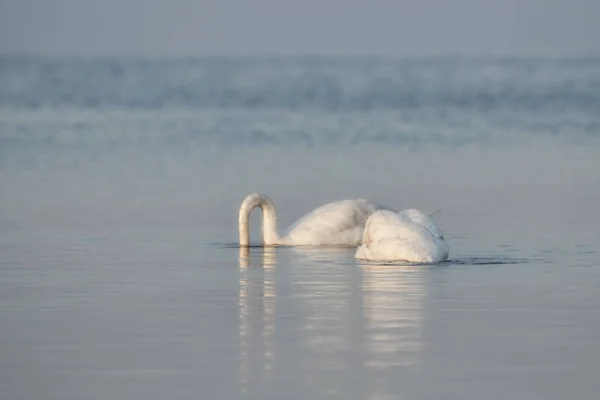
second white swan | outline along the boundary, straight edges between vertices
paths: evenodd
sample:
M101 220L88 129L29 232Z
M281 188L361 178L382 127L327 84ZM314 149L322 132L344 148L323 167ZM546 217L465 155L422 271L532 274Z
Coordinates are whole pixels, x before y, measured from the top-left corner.
M429 216L416 209L407 209L398 213L384 210L380 210L373 213L366 222L361 246L356 251L355 258L364 260L381 261L404 261L418 263L436 263L446 260L449 255L449 247L441 231Z
M256 208L261 208L263 216L262 231L264 245L343 245L356 246L361 243L365 224L370 215L379 209L389 209L383 206L377 205L364 199L346 200L330 203L322 206L301 218L288 229L283 237L278 234L275 208L272 201L265 195L257 193L252 193L245 198L241 205L239 212L239 240L241 246L249 246L249 215Z

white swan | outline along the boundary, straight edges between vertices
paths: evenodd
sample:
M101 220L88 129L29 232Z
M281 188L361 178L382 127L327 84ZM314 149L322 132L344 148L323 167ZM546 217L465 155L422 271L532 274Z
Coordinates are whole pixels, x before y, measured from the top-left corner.
M257 207L261 208L263 216L262 227L264 245L345 245L358 246L361 242L365 224L370 215L378 209L388 209L385 207L374 204L364 199L346 200L330 203L322 206L301 218L288 229L282 238L277 232L275 207L272 202L267 196L257 193L252 193L245 198L241 205L239 212L239 240L241 246L249 246L249 231L248 227L250 213Z
M363 244L356 250L355 258L363 260L384 261L404 261L418 263L435 263L447 260L449 253L449 247L442 233L429 216L416 209L407 209L398 213L382 210L374 212L367 220L363 236Z

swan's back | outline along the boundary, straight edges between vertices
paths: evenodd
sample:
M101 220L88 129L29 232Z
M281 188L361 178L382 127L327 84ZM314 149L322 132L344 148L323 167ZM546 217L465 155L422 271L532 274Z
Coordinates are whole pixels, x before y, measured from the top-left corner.
M358 199L356 200L345 200L326 204L314 210L300 219L290 227L286 233L286 239L295 244L312 245L358 245L361 241L365 225L368 219L380 206L374 204L364 199Z
M413 225L419 226L429 231L431 235L435 238L443 238L442 232L437 226L434 222L431 217L416 209L408 209L397 213L399 217Z
M363 243L357 250L355 257L359 259L389 261L402 261L429 263L442 261L448 258L449 249L441 231L430 217L415 209L408 209L397 213L385 210L376 211L367 220L363 235Z

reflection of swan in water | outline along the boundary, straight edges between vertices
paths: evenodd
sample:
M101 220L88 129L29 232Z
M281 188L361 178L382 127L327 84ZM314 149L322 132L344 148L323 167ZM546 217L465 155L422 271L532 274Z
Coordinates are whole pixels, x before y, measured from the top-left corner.
M361 398L381 398L370 396L402 392L400 387L390 391L389 387L398 384L398 370L418 364L421 346L423 294L422 269L408 266L361 265L357 268L344 262L332 263L324 267L321 262L296 264L290 271L290 296L297 311L294 328L300 343L302 353L298 360L305 372L304 380L324 394L335 393L341 398L357 398L356 385L350 384L340 388L339 381L345 378L352 382L363 381L361 385L369 393Z
M303 246L296 246L286 249L294 256L293 261L298 261L316 263L324 263L324 264L345 262L352 261L356 248L357 247L343 246L323 246L319 247Z
M357 249L355 257L363 260L386 261L405 261L419 263L434 263L446 260L449 254L449 248L441 231L429 216L416 209L407 209L398 213L385 210L379 210L373 213L367 221L364 231L362 245Z
M282 237L277 233L275 208L272 202L267 196L254 192L246 197L239 210L239 238L241 247L249 245L249 231L248 227L250 214L256 207L261 208L263 216L262 227L263 241L265 245L357 245L361 243L364 226L368 218L375 210L385 208L374 204L364 199L346 200L326 204L318 208L301 218L287 230L286 235Z
M260 249L262 256L262 260L261 265L266 268L267 267L271 268L275 265L277 260L276 255L276 248L267 246ZM245 246L239 248L239 264L240 268L246 268L250 267L251 263L250 252L250 248Z
M409 266L360 264L356 267L352 259L352 249L336 248L306 249L265 247L240 249L239 285L240 385L244 397L263 398L264 390L273 389L273 382L287 382L286 387L291 393L307 393L307 398L318 398L333 395L342 398L383 398L387 395L405 392L398 375L405 376L419 361L424 293L422 278L423 268ZM308 257L309 262L295 262L297 255ZM325 266L318 258L326 258L332 262ZM279 268L272 268L277 261Z
M271 379L274 371L275 353L274 335L275 331L275 302L276 296L275 277L276 249L266 247L261 249L263 257L262 264L262 280L258 280L249 276L260 270L254 268L250 268L251 264L249 251L247 247L240 248L239 308L240 362L240 387L243 393L246 393L251 382L256 380L267 381Z
M394 366L410 366L417 362L421 344L423 310L423 284L422 279L423 269L412 266L362 264L361 268L362 274L363 321L364 337L363 347L365 356L364 364L367 369L383 369ZM374 374L379 375L380 371Z

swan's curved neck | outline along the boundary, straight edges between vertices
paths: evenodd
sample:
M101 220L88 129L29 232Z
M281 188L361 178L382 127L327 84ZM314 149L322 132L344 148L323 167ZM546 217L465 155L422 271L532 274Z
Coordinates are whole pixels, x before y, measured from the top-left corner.
M263 241L265 245L273 245L281 243L281 239L276 228L276 214L274 206L272 202L267 196L257 193L253 193L246 197L240 208L239 215L239 238L241 246L249 246L249 217L252 211L256 208L261 208L263 216L262 227Z

